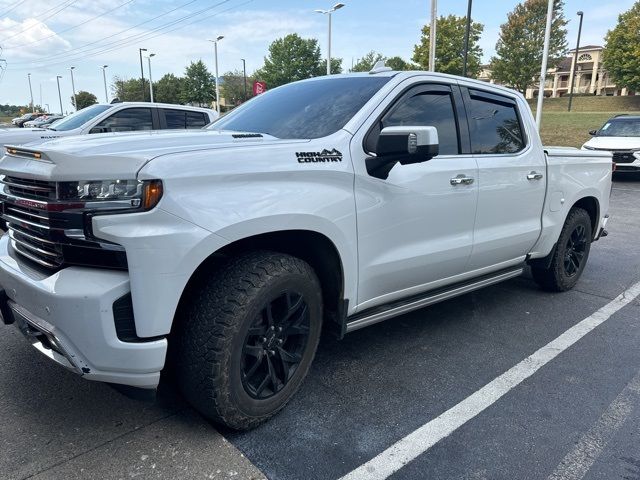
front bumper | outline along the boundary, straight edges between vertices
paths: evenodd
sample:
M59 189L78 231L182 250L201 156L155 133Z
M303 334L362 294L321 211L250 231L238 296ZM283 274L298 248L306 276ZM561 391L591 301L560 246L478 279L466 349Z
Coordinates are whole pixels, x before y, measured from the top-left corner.
M135 342L123 342L117 338L113 314L113 302L130 292L129 277L126 272L92 269L80 267L69 267L53 274L45 273L30 267L12 251L6 235L0 239L0 286L6 294L4 299L0 298L0 306L5 322L15 323L37 349L61 365L91 380L127 385L144 388L154 388L158 385L167 350L167 339Z

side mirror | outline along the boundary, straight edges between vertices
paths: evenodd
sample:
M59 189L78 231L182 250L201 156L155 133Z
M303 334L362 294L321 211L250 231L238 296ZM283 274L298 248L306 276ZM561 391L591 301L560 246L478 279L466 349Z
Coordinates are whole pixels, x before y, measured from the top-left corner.
M597 130L591 130L587 133L589 133L589 135L594 136L597 134Z
M390 171L397 162L403 165L425 162L438 155L439 147L437 128L429 126L396 126L383 128L379 134L375 151L376 156L367 158L366 165L368 173L376 178L387 179Z

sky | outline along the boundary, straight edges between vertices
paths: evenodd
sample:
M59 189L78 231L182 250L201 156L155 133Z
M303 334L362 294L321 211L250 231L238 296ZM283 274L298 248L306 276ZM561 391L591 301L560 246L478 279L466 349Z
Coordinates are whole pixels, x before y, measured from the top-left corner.
M0 59L6 60L7 68L0 80L0 104L28 104L30 94L27 73L31 73L34 103L48 105L53 113L60 110L56 78L60 74L60 86L64 111L73 111L70 101L72 89L69 67L74 66L75 90L86 90L95 94L102 103L105 99L101 65L105 65L109 85L115 75L125 78L140 78L139 47L156 54L152 59L152 76L155 81L168 72L181 76L189 62L202 59L214 73L213 44L206 40L224 35L218 46L219 73L242 68L242 58L246 59L248 74L260 67L272 41L289 33L319 40L323 55L326 56L328 18L313 10L330 8L336 1L313 0L0 0ZM389 57L398 55L408 60L412 55L414 45L419 42L421 29L430 19L430 0L343 0L346 6L333 14L332 57L341 57L346 68L369 51L375 50ZM616 25L618 15L633 6L633 0L565 0L565 17L569 19L568 38L570 48L575 47L578 25L576 10L585 11L581 43L602 45L605 33ZM471 18L485 25L480 45L483 50L483 61L488 62L493 54L501 25L519 1L515 0L474 0ZM466 15L467 0L440 0L438 15ZM148 63L144 58L145 79L148 77Z

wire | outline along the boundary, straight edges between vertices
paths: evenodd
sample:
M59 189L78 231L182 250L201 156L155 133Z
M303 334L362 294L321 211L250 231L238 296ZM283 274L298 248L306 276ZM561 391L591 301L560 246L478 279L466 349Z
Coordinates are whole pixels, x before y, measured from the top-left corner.
M53 52L47 55L47 57L56 56L57 58L76 54L75 50L83 50L92 45L98 44L104 40L114 37L160 18L176 11L198 1L199 0L191 0L163 13L125 29L76 48L71 51L64 52L64 51ZM30 65L34 63L34 61L15 62L13 65L21 65L26 64ZM118 42L119 41L114 41L101 46L98 46L87 50L92 50L96 48L102 48L107 45Z
M24 43L20 44L5 46L5 48L9 49L19 47L21 48L27 46L39 43L51 37L58 36L62 33L64 33L84 25L116 10L128 4L133 2L135 0L128 0L119 5L91 18L87 20L75 25L51 34L47 36L28 43Z
M8 39L13 38L33 28L43 21L53 17L70 6L78 0L67 0L65 5L60 8L52 13L52 14L40 19L40 22L33 24L26 28L7 37L0 39L0 41L4 41ZM56 8L66 2L62 2L62 3L53 8ZM50 9L43 13L43 14L52 10Z
M11 6L6 10L1 13L0 12L0 16L3 16L9 13L22 4L25 3L26 0L22 0L17 2Z

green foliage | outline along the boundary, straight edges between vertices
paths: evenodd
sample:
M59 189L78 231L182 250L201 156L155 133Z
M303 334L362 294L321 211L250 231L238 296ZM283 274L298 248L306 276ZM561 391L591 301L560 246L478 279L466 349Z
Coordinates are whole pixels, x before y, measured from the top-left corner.
M227 106L237 106L245 100L245 88L243 72L242 70L228 71L221 78L222 80L220 89L221 91L221 95L224 99ZM250 99L253 95L253 86L254 78L248 76L246 80L246 100Z
M215 97L215 79L201 59L196 62L192 62L185 70L185 74L183 86L181 94L181 99L184 103L195 104L199 106L210 106Z
M326 61L321 58L320 48L316 39L304 39L295 33L273 41L269 47L269 54L265 57L263 67L254 73L257 80L265 81L269 89L291 82L326 74ZM342 59L332 58L331 65L331 73L341 73Z
M179 104L181 101L181 94L183 89L184 79L181 77L177 77L173 74L166 74L156 82L154 82L154 101L160 103Z
M385 64L389 67L396 71L420 70L420 66L414 64L410 62L406 62L405 60L398 56L394 56L386 59Z
M606 43L603 56L604 65L617 85L636 91L640 90L640 1L637 1L631 9L619 15L616 27L608 32L605 38Z
M81 90L77 92L75 98L72 95L71 100L72 105L78 110L88 107L97 103L97 97L93 94L89 92ZM75 104L76 98L78 105Z
M466 25L466 18L453 15L441 16L437 19L436 31L437 35L435 58L435 71L458 75L462 75L463 63L464 37ZM481 70L480 65L482 50L479 46L478 42L485 26L480 23L472 21L470 31L467 70L467 75L471 77L477 77ZM412 60L420 65L424 69L428 68L429 58L429 43L430 25L426 24L422 29L422 35L420 43L414 46L414 54Z
M126 101L132 102L137 101L144 101L141 78L125 79L114 75L111 87L112 96L123 102ZM148 79L144 78L144 85L145 91L148 91L149 86Z
M528 88L535 84L539 73L542 60L547 11L547 0L526 0L522 3L518 4L508 16L507 22L501 26L501 32L496 47L496 56L491 59L492 77L499 82L511 86L524 94ZM566 28L567 21L564 17L563 10L564 5L563 0L555 0L549 51L549 68L554 68L567 53Z
M400 71L407 70L414 70L419 69L419 67L409 62L404 61L401 57L397 56L387 58L380 53L372 50L362 57L358 61L353 67L351 71L356 72L368 72L373 68L378 61L383 60L385 61L385 65L394 70Z

